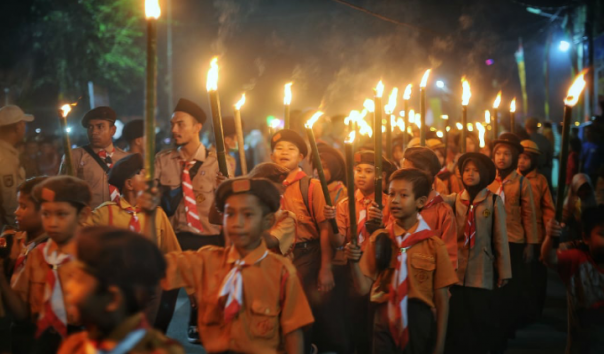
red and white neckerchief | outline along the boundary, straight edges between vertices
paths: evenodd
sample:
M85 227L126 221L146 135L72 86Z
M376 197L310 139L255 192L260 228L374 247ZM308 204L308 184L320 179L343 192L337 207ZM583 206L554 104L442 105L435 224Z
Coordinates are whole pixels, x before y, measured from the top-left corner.
M498 175L495 180L500 184L499 188L497 189L496 194L500 196L503 202L505 203L505 196L504 189L504 185L509 183L512 181L508 179L502 180Z
M189 170L195 165L195 160L190 161L186 161L180 160L182 167L183 165L183 170L181 175L183 194L185 205L186 218L188 226L194 229L197 233L201 233L203 231L203 227L198 213L197 206Z
M470 204L469 200L461 200L462 203L468 207L468 211L466 221L464 228L464 237L465 241L464 246L470 249L474 248L475 243L476 229L475 211L476 205L480 204L483 201ZM487 199L490 194L487 190Z
M436 204L444 202L444 200L441 195L437 192L435 192L436 196L426 203L423 209L427 209Z
M367 230L366 226L368 211L368 206L372 204L372 200L367 198L363 198L361 202L364 206L364 208L359 210L359 220L357 224L358 236L358 245L361 246L368 235L367 234Z
M39 243L33 242L33 241L26 245L25 244L25 249L20 253L16 260L11 281L11 285L16 284L22 273L25 268L25 265L28 255Z
M404 349L408 343L409 339L409 321L407 311L409 286L408 277L407 250L416 244L434 235L419 213L418 216L418 225L416 230L413 234L407 233L401 236L394 236L394 222L388 226L388 230L391 236L397 243L399 249L396 267L392 278L392 282L390 288L390 296L388 303L387 311L390 331L395 342L399 348Z
M37 328L36 337L38 337L47 329L51 327L55 329L64 338L67 334L67 318L62 289L58 273L58 268L71 261L71 255L60 253L56 250L49 254L48 251L52 242L49 240L44 244L42 251L44 259L49 267L47 274L44 292L44 305L37 323Z
M109 168L113 168L113 162L112 160L113 152L110 153L103 149L101 149L98 153L99 157L104 161ZM119 201L120 197L120 192L118 188L110 184L109 185L110 197L111 201L116 202L116 203ZM107 160L108 156L110 158L109 163Z
M268 254L268 250L266 250L260 257L251 264L245 263L244 259L239 259L235 261L233 267L226 276L221 285L219 294L219 298L227 297L224 303L224 318L226 322L230 321L237 315L241 308L243 301L243 279L241 273L243 268L256 264L263 260Z
M125 208L120 205L121 208L126 212L131 215L131 218L128 226L130 230L139 233L141 232L141 228L139 219L137 214L138 212L139 214L140 210L139 208L135 208L131 206Z

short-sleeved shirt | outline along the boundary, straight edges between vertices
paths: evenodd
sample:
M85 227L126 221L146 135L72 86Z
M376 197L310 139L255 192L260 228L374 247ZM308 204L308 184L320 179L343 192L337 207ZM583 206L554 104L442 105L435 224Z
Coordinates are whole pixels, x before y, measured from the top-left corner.
M214 200L214 194L216 187L216 177L219 170L218 163L215 154L206 153L206 148L201 144L191 159L196 161L200 161L202 164L192 181L193 189L197 206L197 210L203 229L199 234L202 235L218 235L220 232L220 227L209 223L209 212ZM176 147L162 151L156 155L155 164L155 177L162 186L166 186L173 190L181 186L182 180L181 178L183 169L181 161L185 161ZM199 233L193 228L188 225L186 215L184 197L178 206L174 215L170 218L173 228L176 233L183 232Z
M283 209L293 212L296 216L297 220L296 237L296 243L314 240L318 240L320 237L318 225L325 221L324 213L325 199L323 195L320 182L316 179L312 179L309 186L309 203L310 213L305 204L300 187L300 181L297 181L287 186L283 195Z
M336 208L336 219L340 235L345 235L348 243L351 239L350 229L349 206L349 199L347 198L339 203ZM360 190L355 190L355 208L356 216L355 220L357 225L361 219L361 213L363 210L366 217L368 213L368 209L375 200L375 192L365 197ZM382 199L384 202L384 207L382 211L383 219L383 225L386 225L390 219L390 213L387 201L388 196L386 194L382 194ZM363 243L359 237L359 243L364 250L366 243L363 239ZM370 234L366 233L365 238L369 238ZM357 233L362 231L357 229Z
M434 300L434 292L439 289L453 285L458 281L455 271L451 264L446 245L440 238L433 236L416 244L407 250L407 265L409 285L408 298L420 300L431 307L435 307ZM375 244L377 237L380 233L389 234L387 230L383 229L373 233L360 261L360 267L363 274L374 281L371 291L371 302L382 303L389 300L389 290L396 265L398 248L396 246L396 240L392 239L392 253L391 262L388 268L381 271L377 269ZM396 234L402 235L408 233L397 225L394 229ZM418 223L408 230L412 235L417 228Z
M95 349L104 349L111 348L117 345L128 343L128 336L139 330L145 330L140 332L142 336L137 342L130 344L132 348L125 353L138 354L146 353L161 354L184 354L185 352L181 345L176 341L164 336L161 332L149 327L142 312L129 317L122 323L115 328L107 337L100 341L91 339L89 332L84 331L67 337L59 349L58 354L81 354L96 353Z
M296 217L292 212L280 209L275 214L275 223L269 231L270 235L278 239L279 243L279 247L281 254L289 258L291 258L293 246L295 242L296 226Z
M456 270L458 265L457 244L457 222L452 207L448 204L444 202L437 202L438 193L434 190L429 194L427 207L423 208L420 213L422 217L436 236L442 239L446 246L452 265Z
M569 301L569 332L567 348L567 353L604 353L604 269L599 268L587 251L580 249L571 249L564 251L558 250L558 272L566 287Z
M18 279L12 287L22 301L26 302L30 309L32 320L37 320L41 312L44 305L44 295L48 272L50 268L44 257L44 248L47 242L51 243L48 250L49 254L59 249L56 243L49 239L48 241L40 244L30 253L24 270ZM60 284L62 288L72 271L73 262L69 262L59 266L57 270ZM75 257L75 243L72 239L69 243L62 247L60 253L71 255L72 259ZM67 324L77 324L76 319L71 316L67 311Z
M241 258L238 252L233 246L226 248L211 246L204 247L197 251L173 252L166 255L168 267L162 287L166 290L184 287L190 295L194 292L198 307L198 325L204 348L210 353L226 351L275 354L283 344L283 336L312 323L314 319L293 265L288 259L271 252L264 255L268 248L262 240L260 246L243 258L243 262L248 265L241 269L243 292L241 308L235 318L227 323L224 318L224 299L218 298L222 283L236 261Z
M77 177L85 181L90 187L92 194L92 200L90 205L93 209L103 203L111 200L111 195L109 190L108 177L106 172L92 156L81 147L72 150L73 168ZM111 145L103 149L110 153L113 164L131 154ZM64 156L60 168L60 174L67 174ZM96 154L101 149L93 149Z
M107 202L102 204L93 211L86 223L88 225L106 225L129 229L129 225L132 217L126 210L133 207L126 199L120 198L119 202ZM167 216L163 210L158 207L155 214L156 235L157 239L155 241L158 247L164 254L172 251L181 251L181 248ZM147 212L140 211L136 213L141 227L141 234L147 235L150 233L144 229L147 224Z
M0 189L1 205L4 210L6 216L6 220L3 220L0 216L0 226L7 222L12 225L15 221L15 211L18 205L17 196L17 189L19 185L25 181L26 175L25 170L21 165L18 150L13 146L0 138Z

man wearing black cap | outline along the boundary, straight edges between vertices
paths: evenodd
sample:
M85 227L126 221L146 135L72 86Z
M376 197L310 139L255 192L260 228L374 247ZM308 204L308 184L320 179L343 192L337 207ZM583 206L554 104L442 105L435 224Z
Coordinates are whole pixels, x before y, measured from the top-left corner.
M129 122L125 124L122 131L122 135L123 139L127 142L129 147L128 151L131 153L138 153L144 156L144 121L141 119L137 119Z
M87 130L89 144L72 150L72 156L73 160L72 163L77 177L82 179L90 186L92 193L92 197L91 208L95 208L104 202L109 201L117 201L119 197L119 191L116 187L109 184L107 174L114 163L115 163L129 154L113 145L112 138L116 131L115 122L117 118L115 111L109 107L101 106L93 109L87 112L81 122L82 126ZM60 168L60 174L67 174L64 158Z
M180 244L183 250L196 250L207 245L224 245L224 239L220 232L220 227L209 223L209 212L214 200L214 191L216 187L216 177L219 170L216 155L209 153L205 146L201 143L199 135L206 118L205 112L195 103L186 99L180 99L175 108L171 120L171 131L176 147L164 150L155 156L155 179L159 182L162 193L162 206L169 217ZM189 331L189 341L194 342L198 341L195 311L191 311ZM157 327L166 330L171 318L162 319L158 318Z

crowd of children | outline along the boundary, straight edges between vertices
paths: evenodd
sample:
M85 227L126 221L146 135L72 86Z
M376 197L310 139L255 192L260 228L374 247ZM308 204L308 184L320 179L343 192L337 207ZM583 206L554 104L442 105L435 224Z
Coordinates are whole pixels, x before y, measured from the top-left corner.
M248 175L236 177L240 162L229 160L229 177L218 172L217 153L200 142L199 132L207 117L201 108L189 100L180 100L172 117L172 135L178 146L157 154L155 168L156 187L148 188L142 155L134 151L115 161L106 159L115 148L92 145L95 137L79 154L90 161L80 164L78 176L34 177L18 185L14 228L6 227L0 240L0 353L184 353L179 343L164 336L174 311L178 289L183 288L189 296L192 310L187 335L191 342L200 342L207 353L464 353L503 353L521 325L538 320L543 309L547 283L547 265L558 271L569 292L569 353L602 353L604 333L604 209L596 204L588 177L574 176L562 223L556 221L555 208L547 178L537 171L540 150L536 143L506 132L494 139L490 153L484 155L470 137L465 154L452 154L438 138L428 139L426 146L403 147L396 138L391 159L378 156L370 148L358 148L349 167L338 149L321 142L318 149L332 205L327 204L320 181L303 171L310 151L304 137L294 130L282 129L270 137L271 161L254 165ZM88 113L81 124L109 133L116 116L107 108ZM382 159L382 176L375 175L377 159ZM346 181L347 168L354 170L354 180ZM376 181L384 180L383 188L376 190ZM86 170L92 165L100 176Z

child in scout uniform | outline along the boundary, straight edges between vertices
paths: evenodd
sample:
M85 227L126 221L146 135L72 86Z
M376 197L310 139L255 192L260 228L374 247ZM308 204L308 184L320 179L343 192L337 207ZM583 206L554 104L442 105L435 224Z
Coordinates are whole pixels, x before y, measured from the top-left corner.
M116 112L109 107L101 106L93 109L87 112L82 119L81 124L87 131L89 144L76 148L72 150L72 167L77 176L88 184L92 193L92 197L91 208L95 208L104 202L109 201L116 201L119 197L119 191L116 187L109 184L107 174L112 165L129 154L113 145L112 139L116 131L115 122L117 118ZM63 156L63 161L60 168L60 174L68 174Z
M16 320L32 319L36 324L35 339L31 353L55 353L60 343L67 334L79 330L77 319L67 313L63 295L64 284L69 275L75 250L74 237L90 214L91 193L87 184L80 179L68 176L51 177L34 187L33 192L34 199L40 203L43 227L49 238L46 242L41 243L29 253L24 269L12 287L10 294L3 293Z
M162 282L163 289L185 288L189 294L193 293L197 301L200 335L205 350L209 353L236 352L255 353L278 353L284 349L288 353L304 353L302 328L312 323L313 318L295 269L289 260L268 250L262 234L271 227L274 221L274 214L280 207L280 193L271 181L264 179L236 178L221 183L216 193L216 206L224 212L223 226L225 234L233 244L227 247L205 247L197 251L173 252L166 255L167 265L167 276Z
M288 177L283 183L286 187L283 197L283 209L293 212L297 217L296 238L293 254L294 258L293 262L314 314L316 318L322 296L317 292L330 292L334 286L334 281L332 269L332 257L333 253L331 243L333 235L330 225L323 215L325 201L319 181L308 177L298 166L307 155L308 151L306 143L299 134L292 130L284 129L274 134L271 140L271 158L273 162L290 170ZM308 330L305 334L305 348L310 351L312 336ZM312 331L318 335L317 331Z
M149 236L155 237L154 241L163 253L182 250L167 216L161 207L156 209L154 233L149 230L148 216L137 204L137 197L140 192L146 190L145 174L143 158L141 154L131 154L114 165L109 173L109 182L120 190L121 196L118 202L105 202L93 211L87 225L108 225L126 229Z
M519 321L524 315L526 308L517 305L524 301L522 294L527 285L526 278L528 267L534 256L534 247L539 244L536 220L536 211L530 182L516 171L518 163L519 156L524 150L518 137L511 133L502 133L494 143L492 158L497 169L497 176L494 182L488 187L490 191L500 196L505 205L506 213L506 223L512 271L512 278L506 286L502 288L499 292L503 300L501 307L502 323L504 330L501 334L505 336L510 336L514 333ZM502 338L501 345L505 345L506 339Z
M133 153L133 154L138 153L144 156L144 121L141 119L135 119L125 124L122 131L122 138L127 142L128 146L128 152Z
M318 149L326 180L328 185L329 194L333 205L337 205L341 200L347 196L347 188L345 184L345 164L343 156L339 151L328 145L324 144L318 145ZM313 160L313 166L316 172L316 167Z
M443 182L447 192L442 194L458 193L463 190L463 186L455 171L450 171L447 166L446 158L445 145L440 139L428 139L426 142L427 147L431 149L436 155L440 163L441 168L436 177Z
M364 252L357 246L350 243L346 245L346 255L350 263L354 284L361 295L371 292L371 301L377 303L373 331L373 353L443 353L447 328L448 300L448 287L456 283L457 279L449 258L446 247L442 240L434 235L418 212L426 202L431 189L432 182L430 177L422 171L408 168L394 172L390 178L388 203L393 217L388 226L373 233ZM433 313L434 308L436 312L436 318Z
M455 212L457 223L458 257L459 261L457 271L458 283L451 288L450 310L446 346L446 353L487 353L496 339L492 334L499 331L497 317L498 313L493 310L493 289L503 287L512 276L506 226L506 214L501 198L487 189L496 177L496 169L489 157L480 153L465 153L458 161L464 187L464 192L455 195Z
M452 209L450 205L444 202L443 196L436 190L432 189L429 194L428 199L420 211L423 218L437 237L440 237L447 246L448 253L452 264L455 269L457 268L457 223ZM402 164L402 168L417 168L425 172L431 177L433 188L437 182L443 183L436 176L441 169L439 160L435 153L427 147L413 147L405 150L404 158Z
M541 249L540 245L543 241L546 232L545 228L555 216L555 209L552 197L546 177L537 171L537 164L539 155L541 154L536 143L530 140L524 140L520 142L524 148L524 152L520 154L518 162L518 172L524 176L529 182L532 190L536 214L535 215L537 227L539 245L534 248L533 260L530 265L530 271L528 275L528 283L530 290L531 310L529 314L529 319L534 320L538 319L541 315L546 294L547 282L547 270L541 261Z
M166 337L149 325L143 311L150 296L165 275L166 263L160 251L154 243L143 236L128 230L105 226L84 228L75 239L76 251L72 275L64 286L65 299L69 312L73 312L85 326L85 331L69 336L60 347L58 354L82 354L108 352L115 353L160 353L171 354L184 353L183 348L176 342Z
M7 293L11 291L11 284L15 283L23 271L29 254L37 245L47 240L47 236L43 229L40 211L40 204L32 197L32 191L35 186L44 181L47 177L35 177L27 180L17 187L17 193L18 206L14 212L17 230L7 230L0 238L0 293ZM0 295L0 318L8 326L2 329L11 334L0 347L15 353L24 352L29 352L31 345L31 339L35 332L35 326L29 321L16 321L11 325L11 318L7 316L1 294Z

